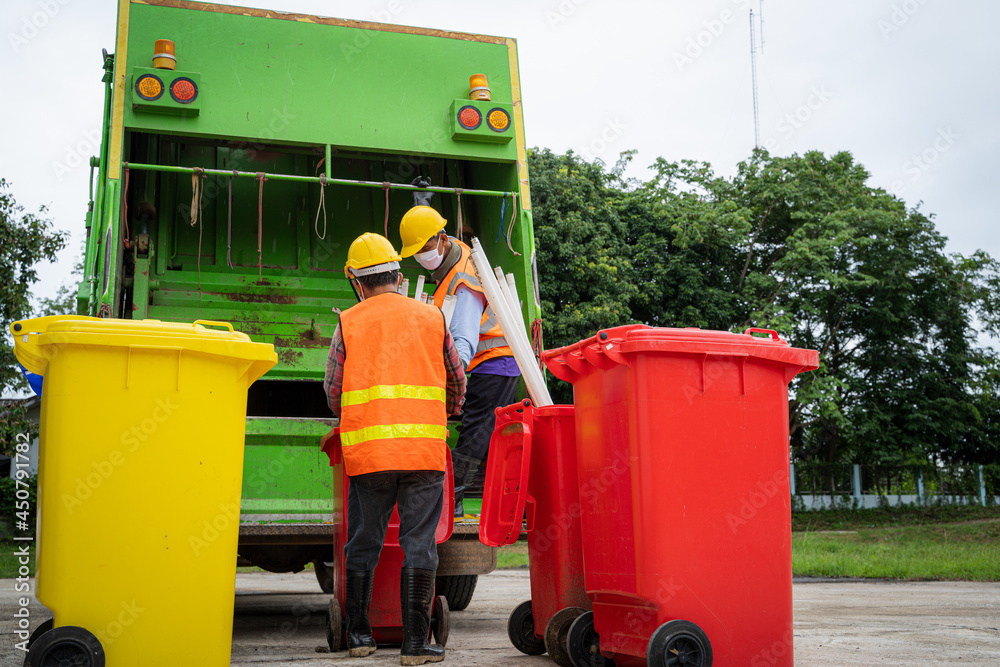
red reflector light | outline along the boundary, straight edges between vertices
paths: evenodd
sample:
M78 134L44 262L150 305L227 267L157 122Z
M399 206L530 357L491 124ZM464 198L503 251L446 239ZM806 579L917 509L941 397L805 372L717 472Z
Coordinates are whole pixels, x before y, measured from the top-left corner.
M482 122L482 115L479 110L472 106L465 106L460 109L458 115L458 119L463 128L470 130L473 130L479 127Z
M192 102L198 96L198 90L196 85L190 78L182 77L175 80L170 87L170 93L174 100L180 103L185 104Z

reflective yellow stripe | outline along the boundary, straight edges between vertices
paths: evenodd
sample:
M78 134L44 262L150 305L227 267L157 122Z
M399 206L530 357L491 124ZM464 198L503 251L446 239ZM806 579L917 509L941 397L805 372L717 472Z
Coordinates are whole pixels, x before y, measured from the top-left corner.
M443 425L425 424L398 424L388 425L372 426L340 434L341 446L349 446L373 440L384 439L425 438L447 439L447 427Z
M345 407L364 404L374 400L383 399L408 399L431 400L446 402L446 392L444 387L411 385L400 384L402 385L377 385L367 389L344 392L341 398L341 405Z

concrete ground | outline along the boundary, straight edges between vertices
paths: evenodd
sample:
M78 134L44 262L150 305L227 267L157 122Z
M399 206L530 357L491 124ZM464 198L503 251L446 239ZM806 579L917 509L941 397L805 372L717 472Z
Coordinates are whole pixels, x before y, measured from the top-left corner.
M1000 666L1000 584L951 582L903 583L802 581L794 585L795 657L798 666L835 667L886 665L904 666L950 664ZM309 572L294 575L238 574L232 665L246 667L257 665L307 667L335 664L398 665L398 649L383 648L368 658L352 660L345 653L331 654L325 652L324 619L328 596L319 593L313 575ZM452 613L447 663L453 665L522 665L553 665L545 656L531 657L520 654L510 644L506 634L507 615L514 606L530 596L527 571L500 571L481 578L475 598L466 611ZM0 580L0 665L20 666L24 655L14 651L14 580ZM47 613L37 602L32 603L32 627L45 618Z

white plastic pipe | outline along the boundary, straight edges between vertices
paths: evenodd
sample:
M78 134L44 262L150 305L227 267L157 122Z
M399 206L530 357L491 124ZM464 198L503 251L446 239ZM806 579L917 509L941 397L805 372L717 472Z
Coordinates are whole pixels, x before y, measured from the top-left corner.
M418 276L416 284L414 298L422 302L424 301L424 292L425 276L422 274Z
M398 288L398 292L404 296L404 297L408 297L409 289L409 279L404 279Z
M533 403L540 408L554 404L545 384L544 377L538 367L520 317L515 317L512 313L505 295L490 266L478 238L473 238L471 256L481 281L481 285L489 303L498 319L505 336L524 378L528 393Z
M516 318L518 324L523 326L523 321L520 312L520 306L516 294L516 290L512 292L501 268L495 267L494 272L497 277L498 283L506 301L509 310L513 318Z
M511 273L506 273L506 281L510 289L510 293L513 297L513 301L512 303L515 313L519 315L519 319L523 321L522 306L516 286L514 275Z

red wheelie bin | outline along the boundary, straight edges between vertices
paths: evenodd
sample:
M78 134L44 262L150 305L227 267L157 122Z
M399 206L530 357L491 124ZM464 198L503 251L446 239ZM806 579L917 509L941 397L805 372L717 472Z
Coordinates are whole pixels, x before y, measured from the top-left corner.
M531 599L515 608L508 621L508 634L516 649L531 656L547 653L560 667L572 667L573 663L566 652L566 636L573 621L592 607L584 586L580 518L581 510L577 472L574 411L573 406L557 405L537 408L527 400L496 410L496 424L491 440L480 525L480 540L489 546L512 544L518 540L522 529L522 519L527 508L527 538L530 568Z
M592 338L542 354L547 367L556 377L573 383L585 586L594 608L574 621L566 638L566 651L577 664L595 664L600 656L620 664L757 667L792 665L792 594L789 467L788 384L797 373L818 368L818 352L792 348L773 331L749 330L743 334L637 326L606 329Z
M346 648L346 621L344 617L344 606L346 594L346 572L344 554L347 532L347 503L349 480L343 460L338 427L322 438L321 445L322 451L328 454L333 473L334 517L334 538L333 595L328 607L326 629L327 642L331 651L336 652ZM400 645L403 640L403 628L400 601L400 573L404 557L399 541L399 515L394 507L389 523L384 544L375 570L372 598L369 615L375 641L379 645ZM444 503L435 536L437 544L441 544L450 538L453 530L454 488L450 455L445 474ZM441 595L434 597L431 621L431 634L435 642L445 647L449 632L449 611L446 598Z

